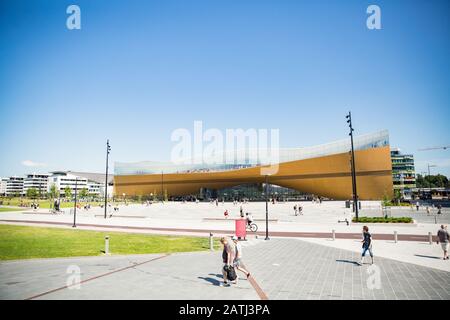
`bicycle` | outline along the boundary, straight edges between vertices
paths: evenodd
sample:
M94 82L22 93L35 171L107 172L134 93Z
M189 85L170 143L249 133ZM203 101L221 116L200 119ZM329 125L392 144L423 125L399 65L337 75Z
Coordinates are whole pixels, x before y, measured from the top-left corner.
M246 227L246 231L247 230L254 232L257 232L258 228L259 227L255 224L257 223L251 222L253 223L248 224L250 223L247 223Z

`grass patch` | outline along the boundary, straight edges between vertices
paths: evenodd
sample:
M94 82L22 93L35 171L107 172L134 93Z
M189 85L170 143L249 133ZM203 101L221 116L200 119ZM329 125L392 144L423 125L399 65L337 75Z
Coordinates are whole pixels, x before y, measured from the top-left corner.
M34 200L23 198L4 198L0 200L4 206L13 206L26 208L30 208L32 203L38 202L41 209L50 209L53 205L53 201L48 199L44 200ZM74 208L74 202L72 201L68 202L62 201L61 200L60 205L61 208ZM81 201L77 201L82 207L89 202L93 207L102 205L104 203L96 201L91 202Z
M24 209L17 208L1 207L0 208L0 212L8 212L17 211L21 211Z
M110 254L141 254L182 252L201 251L209 249L209 241L208 237L193 237L135 234L127 233L63 229L57 228L48 228L9 225L0 225L0 260L40 258L68 257L81 256L96 256L101 255L104 248L104 239L105 235L110 235ZM219 247L218 241L215 239L215 248Z
M413 219L410 217L386 217L388 218L382 217L359 217L358 221L356 221L356 217L353 217L352 222L365 223L413 223Z

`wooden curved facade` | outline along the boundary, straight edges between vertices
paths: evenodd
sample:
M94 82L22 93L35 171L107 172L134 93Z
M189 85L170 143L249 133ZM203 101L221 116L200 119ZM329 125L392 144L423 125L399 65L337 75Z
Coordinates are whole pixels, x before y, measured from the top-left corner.
M156 195L166 194L170 196L177 196L197 194L201 188L216 189L221 189L248 183L264 183L266 178L261 172L262 167L255 166L250 168L213 172L185 173L157 174L129 175L118 175L114 177L114 193L119 196L126 194L126 196L157 194ZM268 177L269 183L297 190L303 192L338 200L350 199L352 195L352 189L350 159L349 153L341 153L326 156L308 159L279 163L278 172ZM357 192L360 200L379 200L385 196L392 197L393 190L392 173L392 167L389 146L355 151L355 158L357 177Z

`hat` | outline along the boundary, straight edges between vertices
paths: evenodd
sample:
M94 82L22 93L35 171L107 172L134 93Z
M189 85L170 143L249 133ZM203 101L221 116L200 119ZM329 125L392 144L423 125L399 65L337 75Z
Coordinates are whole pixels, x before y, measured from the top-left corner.
M239 239L235 236L231 236L233 237L230 239L234 240L238 240Z

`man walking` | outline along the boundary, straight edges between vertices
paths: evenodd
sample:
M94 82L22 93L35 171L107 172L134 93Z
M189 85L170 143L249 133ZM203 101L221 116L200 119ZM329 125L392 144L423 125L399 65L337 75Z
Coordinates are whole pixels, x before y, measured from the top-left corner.
M239 239L235 236L233 236L232 239L235 245L235 258L233 264L234 267L238 270L242 272L246 275L247 279L249 278L250 274L247 270L242 267L242 247L238 240ZM236 284L238 283L238 279L237 277L235 282Z
M443 261L444 260L448 260L449 258L448 254L449 242L449 234L447 230L447 226L441 225L441 229L437 232L438 242L437 240L438 245L440 242L443 251L444 251Z
M224 264L222 269L223 279L223 285L221 282L220 286L230 286L227 276L226 268L227 268L231 267L235 258L235 251L236 253L234 242L229 240L227 237L222 237L220 240L223 246L222 259Z

